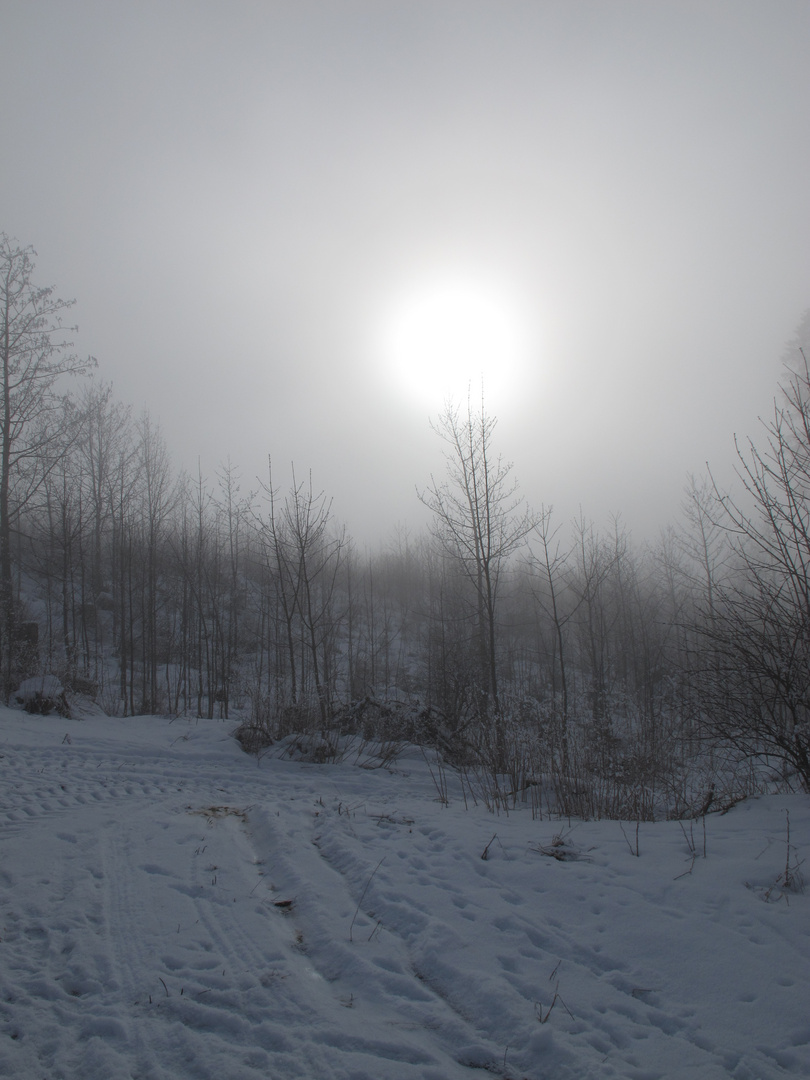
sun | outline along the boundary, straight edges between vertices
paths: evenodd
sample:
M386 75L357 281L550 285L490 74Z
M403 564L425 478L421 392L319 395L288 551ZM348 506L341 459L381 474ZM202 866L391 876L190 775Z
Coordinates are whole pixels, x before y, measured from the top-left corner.
M487 397L502 400L516 389L516 380L525 346L522 322L516 307L505 292L490 282L454 277L445 277L420 284L405 293L393 304L383 325L382 346L387 370L400 389L414 401L435 409L449 399L457 401L483 386Z

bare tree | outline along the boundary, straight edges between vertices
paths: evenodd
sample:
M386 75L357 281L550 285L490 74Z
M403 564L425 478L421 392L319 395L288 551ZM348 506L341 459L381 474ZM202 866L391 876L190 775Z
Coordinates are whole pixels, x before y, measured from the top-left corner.
M744 489L739 499L715 489L719 521L731 533L737 571L714 590L713 601L707 594L702 631L711 659L704 679L713 733L745 755L767 761L773 759L795 773L806 790L810 790L810 370L803 350L799 364L790 372L765 429L764 450L749 441L746 447L738 446L738 474Z
M75 448L81 465L82 491L89 523L87 546L89 553L88 595L85 602L85 611L91 612L95 629L92 653L88 650L88 674L98 682L104 670L103 658L105 645L103 611L115 610L113 599L115 592L114 560L115 548L113 542L115 474L119 456L131 440L130 409L113 399L111 385L90 380L84 386L78 402L79 432Z
M480 410L474 411L469 397L465 416L448 403L434 429L446 446L447 477L439 483L433 476L427 489L418 493L420 499L433 513L433 532L442 553L461 573L472 593L480 693L484 714L492 712L496 721L496 736L500 745L500 704L498 668L498 612L499 590L508 559L523 543L536 524L536 517L525 507L512 474L512 466L494 453L493 438L496 420L487 414L482 398Z
M159 613L160 602L159 577L160 565L168 523L176 505L177 492L173 483L167 448L159 426L152 421L148 413L144 413L137 422L137 467L139 480L138 535L141 558L140 594L141 654L142 669L140 710L144 712L152 712L158 707Z
M564 607L561 602L561 594L567 587L562 578L570 553L570 548L561 551L558 539L558 529L551 527L552 507L542 507L534 530L540 542L540 553L533 562L540 574L541 586L533 589L535 600L552 623L553 633L551 676L552 698L556 700L559 674L559 729L563 772L568 770L569 683L567 671L567 624L576 610L576 605Z
M593 724L607 734L610 728L610 694L611 672L610 659L611 633L616 616L609 602L607 585L617 558L616 545L609 545L593 526L581 513L575 524L575 568L569 580L577 601L578 620L577 631L581 669L587 680L587 694Z
M33 281L35 252L31 247L21 248L5 234L0 234L0 375L2 379L2 400L0 404L0 620L2 632L4 689L8 694L13 676L13 648L16 626L12 571L12 532L14 520L42 481L42 461L48 460L47 449L60 435L61 397L57 386L62 376L85 373L96 363L91 358L81 359L73 354L60 318L72 303L55 298L53 289L36 286Z
M334 658L336 635L341 618L335 607L336 584L346 556L345 531L334 528L330 501L323 492L315 494L310 476L307 484L297 481L293 467L291 489L280 506L272 482L272 470L265 491L269 504L269 518L261 524L266 557L270 562L284 621L290 671L292 704L296 704L305 697L308 677L312 680L323 730L327 727L333 706Z
M707 479L698 480L690 474L683 508L686 525L680 536L680 545L689 562L695 571L691 578L692 585L700 590L705 599L705 609L710 621L714 621L716 614L715 594L727 555L726 530L717 520L715 490Z

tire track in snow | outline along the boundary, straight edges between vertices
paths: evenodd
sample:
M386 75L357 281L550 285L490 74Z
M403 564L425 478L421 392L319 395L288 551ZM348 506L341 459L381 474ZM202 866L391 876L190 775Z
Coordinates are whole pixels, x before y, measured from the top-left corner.
M373 994L376 1004L387 1011L388 1023L402 1030L421 1031L441 1045L466 1047L459 1060L453 1053L453 1063L502 1072L497 1064L503 1050L475 1022L456 994L428 975L425 954L450 951L461 943L451 927L432 916L428 905L414 902L412 898L390 899L385 885L387 876L385 863L371 863L367 822L325 809L319 810L314 849L307 852L304 861L314 863L309 879L323 880L325 862L336 888L329 890L330 911L326 911L320 897L309 897L301 909L311 928L320 928L312 958L328 979L339 972L345 991L355 986L361 996ZM420 937L431 942L423 952L413 947ZM302 878L299 861L295 884ZM396 853L383 850L385 858Z
M262 1019L273 1012L273 1002L263 995L261 978L250 973L262 969L261 942L255 941L250 955L243 940L219 929L218 909L224 902L213 887L203 890L194 869L213 852L228 874L234 838L227 834L218 845L210 833L200 842L204 821L171 802L162 807L142 806L132 819L123 845L110 852L111 863L117 868L116 884L110 893L110 917L121 927L119 960L128 987L137 1038L138 1055L144 1077L165 1076L155 1062L160 1062L166 1077L217 1075L210 1062L227 1058L235 1070L241 1062L247 1076L265 1075L271 1058L267 1051L282 1055L285 1075L299 1075L287 1057L291 1051L274 1027L262 1029ZM205 1032L206 1058L200 1058L201 1032ZM226 927L232 929L234 914L228 909ZM140 900L145 896L149 898L148 910Z
M337 866L325 857L318 839L324 824L324 809L313 810L315 799L293 808L288 800L280 800L275 815L264 807L248 816L248 832L251 845L266 865L280 896L294 898L289 917L299 929L307 962L329 987L332 999L362 1015L373 1014L374 1030L390 1028L393 1041L385 1053L406 1062L409 1054L426 1069L439 1066L442 1076L452 1076L460 1067L466 1071L450 1048L459 1044L475 1047L468 1056L480 1067L482 1061L493 1064L492 1049L482 1048L474 1027L444 998L415 975L405 941L387 927L376 930L361 913L354 929L362 933L350 941L353 915L360 912L358 904L362 891L362 876L346 876L344 866ZM300 815L311 815L313 843L302 848ZM360 1050L370 1041L363 1026L351 1045ZM345 1045L345 1035L340 1033L332 1045ZM368 1048L381 1055L378 1039Z
M96 814L75 806L62 812L59 831L53 832L49 818L31 820L22 832L4 844L6 857L13 861L15 872L3 897L3 953L5 961L2 997L17 1028L14 1046L24 1057L5 1073L0 1056L0 1075L70 1077L95 1074L101 1068L109 1070L108 1076L118 1075L131 1059L127 1025L121 1020L120 985L113 967L103 900L104 881ZM14 901L16 893L38 896L38 902L22 912Z

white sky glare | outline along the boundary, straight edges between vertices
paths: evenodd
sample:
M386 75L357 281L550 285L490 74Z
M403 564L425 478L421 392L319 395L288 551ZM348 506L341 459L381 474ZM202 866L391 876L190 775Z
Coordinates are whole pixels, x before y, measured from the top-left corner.
M776 390L783 352L810 300L810 3L779 0L449 2L445 0L359 0L209 3L1 0L0 229L38 250L38 281L77 301L78 348L95 355L119 398L159 419L177 466L209 474L230 456L250 489L270 453L278 464L293 460L334 498L334 510L358 539L376 543L399 522L422 523L414 488L442 467L440 445L427 424L442 404L396 383L379 331L381 320L437 281L485 281L513 313L521 343L506 385L491 387L499 441L531 503L554 503L563 519L582 509L600 525L615 511L640 540L676 516L687 472L731 465L734 431L753 435Z

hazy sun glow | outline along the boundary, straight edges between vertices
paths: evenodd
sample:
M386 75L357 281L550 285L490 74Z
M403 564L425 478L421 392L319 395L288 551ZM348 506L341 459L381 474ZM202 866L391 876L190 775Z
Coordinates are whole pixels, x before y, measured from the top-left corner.
M393 307L384 325L383 344L386 364L398 385L413 399L432 408L438 407L448 398L458 400L464 397L471 386L474 393L483 385L488 398L503 399L514 386L524 347L523 332L519 315L509 298L487 283L454 278L435 281L412 290Z

